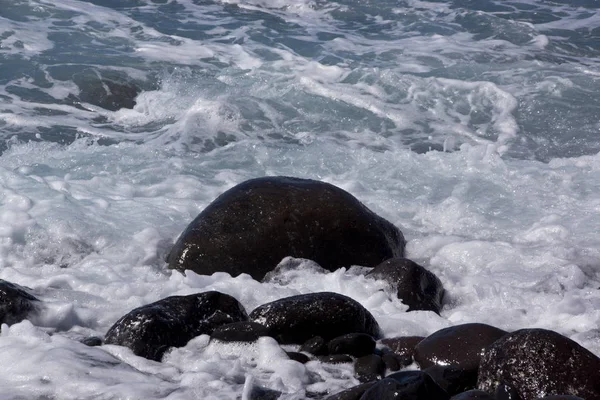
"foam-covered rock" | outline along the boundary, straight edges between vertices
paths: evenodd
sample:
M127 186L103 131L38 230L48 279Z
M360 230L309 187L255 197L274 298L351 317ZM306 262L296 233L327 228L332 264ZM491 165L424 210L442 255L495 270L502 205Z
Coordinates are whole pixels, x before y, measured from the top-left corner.
M180 236L168 257L169 267L182 271L188 269L200 274L210 274L221 271L235 276L246 272L259 281L286 256L310 259L329 271L353 265L373 267L389 258L403 256L405 244L404 236L394 225L373 213L349 193L333 185L313 180L284 177L264 177L244 182L223 193L195 218Z
M218 326L234 322L245 321L248 317L243 307L236 299L229 295L214 291L210 291L186 296L172 296L135 309L118 320L108 331L105 337L105 344L114 344L128 347L137 355L153 360L160 361L163 355L170 347L182 347L191 339L202 334L211 334Z
M418 264L406 258L394 258L385 261L377 266L366 275L375 279L386 280L396 291L397 297L405 304L409 306L408 311L423 310L439 313L442 307L442 303L444 294L444 289L441 282L437 276Z
M0 324L4 323L10 325L14 324L23 320L34 313L38 311L38 308L41 303L37 298L28 292L25 288L10 282L4 280L0 280Z
M550 394L557 394L578 396L587 400L600 400L600 358L570 339L553 331L541 329L524 329L505 335L490 346L482 355L477 388L492 393L500 383L513 387L524 400L531 400Z
M319 336L327 340L349 333L364 333L378 338L380 330L378 324L370 312L357 302L349 297L340 294L329 292L320 292L287 297L260 306L251 312L250 319L269 328L279 343L286 344L301 344L314 337Z

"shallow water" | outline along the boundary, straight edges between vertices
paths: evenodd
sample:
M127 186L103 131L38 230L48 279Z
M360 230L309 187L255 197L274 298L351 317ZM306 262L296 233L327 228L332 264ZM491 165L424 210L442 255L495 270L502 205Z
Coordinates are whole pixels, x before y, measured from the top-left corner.
M81 336L101 336L124 312L170 295L215 289L235 296L249 311L265 302L294 294L325 290L351 295L374 314L387 335L426 335L444 327L465 322L485 322L507 330L538 326L559 331L600 356L600 182L600 8L596 1L290 1L286 0L218 1L91 1L0 0L0 278L31 288L47 305L39 317L2 329L0 359L7 369L0 377L0 397L8 399L143 399L241 398L254 383L284 392L287 399L301 399L307 392L333 391L356 384L350 367L329 367L314 362L303 366L287 359L272 341L264 340L243 350L211 344L202 336L169 354L162 364L142 359L117 346L89 348L76 342ZM367 281L353 269L324 274L304 270L289 277L288 285L261 284L245 276L183 274L167 270L163 258L184 227L220 193L243 180L264 175L290 175L323 180L340 186L402 229L408 241L407 254L438 275L450 295L440 317L430 312L410 312L378 282Z

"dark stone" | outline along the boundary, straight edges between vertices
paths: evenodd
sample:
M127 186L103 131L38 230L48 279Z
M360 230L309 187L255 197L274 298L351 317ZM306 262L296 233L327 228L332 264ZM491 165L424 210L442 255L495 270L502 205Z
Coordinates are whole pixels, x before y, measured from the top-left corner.
M164 353L171 347L180 347L186 345L189 340L202 334L211 334L218 326L234 322L247 320L247 315L242 305L234 297L215 291L210 291L186 296L172 296L144 306L134 309L116 322L108 331L105 338L105 344L114 344L128 347L137 355L153 360L160 361Z
M249 400L277 400L281 396L281 392L266 388L257 386L252 388L249 396Z
M545 397L534 399L537 400L584 400L583 398L575 396L567 395L550 395Z
M225 342L253 342L264 336L271 336L269 328L255 322L247 321L239 321L219 326L215 329L210 338Z
M376 380L371 382L363 383L340 392L326 398L326 400L359 400L364 393L370 388L378 382Z
M102 71L94 69L88 69L73 75L73 80L80 90L79 95L75 97L75 100L95 105L110 111L116 111L122 108L133 109L136 103L135 99L142 89L128 77L113 71Z
M568 338L553 331L541 329L523 329L506 335L490 346L483 354L479 371L478 388L488 392L494 392L499 381L513 387L524 400L529 400L549 394L567 394L581 397L587 400L600 400L600 358Z
M392 352L387 352L389 353L386 353L381 356L382 360L385 364L386 370L394 372L400 370L404 365L403 366L404 361L401 357L396 354ZM407 364L408 365L411 363Z
M365 276L387 281L397 292L397 296L405 304L409 306L408 311L423 310L432 311L439 314L442 307L442 302L444 294L444 290L441 282L437 276L423 267L412 261L405 258L393 258L378 265Z
M440 387L437 385L429 375L421 371L405 371L390 375L373 386L364 393L360 400L389 400L393 399L406 400L449 400L450 396Z
M450 365L465 370L476 370L479 366L481 355L485 349L497 340L506 334L507 332L489 325L477 323L470 323L450 327L442 329L432 334L417 344L415 348L414 358L422 369L430 367L437 364L444 365Z
M519 394L516 389L504 383L500 383L496 388L495 393L495 400L523 400Z
M442 387L450 396L470 390L475 388L477 383L477 369L466 369L466 370L452 366L435 365L425 369L424 372L428 373L440 387Z
M343 354L335 354L337 355L332 355L318 356L317 359L322 362L327 363L334 364L345 363L349 363L353 362L353 358L351 356Z
M286 352L287 356L292 360L299 362L302 364L304 364L311 360L308 356L302 353L298 352L294 352L288 351L290 352Z
M385 365L380 356L373 354L369 354L356 359L354 365L355 375L359 381L365 383L371 381L380 379L383 377L385 370Z
M413 363L414 359L414 353L416 345L422 341L425 337L417 336L408 336L404 337L390 338L381 339L380 343L397 355L397 360L399 363L401 368L409 365Z
M362 333L352 333L333 338L327 345L329 354L348 354L355 357L359 357L372 354L375 349L376 343L372 336Z
M103 343L102 339L98 337L87 337L83 339L80 342L88 346L93 347L97 346L101 346Z
M273 337L283 344L301 344L316 336L320 336L327 340L349 333L365 333L375 337L379 336L379 327L372 314L356 301L346 296L330 292L322 292L299 295L285 298L259 306L251 312L250 319L266 326L273 332Z
M451 400L495 400L495 398L491 395L486 392L479 390L474 389L476 390L470 390L456 395L452 397L451 396Z
M38 311L38 307L40 303L38 299L26 291L25 288L7 281L0 279L0 324L4 323L10 325L17 323L27 318L29 315Z
M316 356L322 356L327 355L327 341L320 336L316 336L309 339L300 346L300 351L304 351L304 352L312 354Z
M263 177L241 183L221 195L194 219L178 239L168 258L170 268L183 271L188 269L200 274L211 274L215 272L226 272L234 276L244 273L250 274L255 280L260 280L284 258L289 256L310 259L329 271L353 265L372 267L391 257L403 256L405 243L402 233L392 224L372 212L349 193L328 183L311 180L286 177Z
M310 339L309 339L301 345L299 351L309 353L315 355L327 355L327 342L321 336L316 336Z

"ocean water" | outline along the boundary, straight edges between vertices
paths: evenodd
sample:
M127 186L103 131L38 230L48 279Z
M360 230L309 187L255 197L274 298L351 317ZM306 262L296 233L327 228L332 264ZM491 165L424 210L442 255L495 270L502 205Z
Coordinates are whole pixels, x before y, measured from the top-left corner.
M245 399L254 384L284 392L282 399L304 399L308 393L333 392L356 384L351 367L289 361L277 344L266 338L253 345L214 345L204 335L169 353L161 363L145 360L118 346L86 347L79 339L103 334L122 315L136 307L170 296L215 289L235 296L248 310L277 298L316 291L335 291L356 299L373 313L387 335L425 335L454 324L480 321L508 330L537 326L558 331L600 356L600 3L596 0L455 0L451 1L387 0L59 0L0 0L0 278L31 288L45 305L41 315L0 330L0 399ZM409 312L382 282L365 280L354 267L322 275L308 268L287 275L288 285L262 284L246 276L184 274L168 270L163 258L186 225L219 194L243 180L266 175L288 175L322 180L342 187L405 232L408 256L439 276L449 294L442 313Z

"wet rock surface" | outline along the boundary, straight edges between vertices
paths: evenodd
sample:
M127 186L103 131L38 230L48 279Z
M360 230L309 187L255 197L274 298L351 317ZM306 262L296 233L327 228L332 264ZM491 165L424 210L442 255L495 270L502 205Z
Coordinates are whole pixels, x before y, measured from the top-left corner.
M392 357L399 364L400 368L405 367L413 363L414 359L414 353L416 345L422 341L425 337L419 336L407 336L405 337L385 338L380 340L380 344L384 346L384 354L391 352L395 355L395 357L389 356L385 358L391 361Z
M211 338L224 342L253 342L264 336L271 336L270 331L267 327L257 323L249 321L240 321L218 326L211 335Z
M0 323L11 325L21 321L36 313L41 303L37 298L28 292L26 288L4 280L0 280Z
M363 383L340 392L326 398L326 400L359 400L366 391L378 382L376 380L371 382Z
M218 326L235 322L247 320L248 316L242 305L234 297L215 291L210 291L186 296L172 296L144 306L134 309L116 322L108 331L105 337L105 344L112 344L124 346L130 348L136 355L150 359L160 361L165 352L170 348L183 346L191 339L202 334L212 334Z
M427 368L437 364L444 365L450 365L465 370L477 370L480 363L481 355L485 349L497 340L506 334L507 332L495 327L489 325L477 323L468 323L454 326L442 329L432 334L421 341L415 346L414 358L421 368Z
M360 400L386 400L391 399L414 400L449 400L450 396L438 385L433 380L429 375L421 371L404 371L389 375L384 379L374 385L364 393Z
M455 395L475 388L477 383L477 369L463 369L451 366L434 365L423 370L432 377L436 383L446 391L450 396Z
M285 298L259 306L251 312L250 319L269 328L277 341L283 344L302 344L316 336L329 340L348 333L364 333L377 338L380 333L379 327L372 314L356 301L346 296L330 292L320 292L309 294L299 295Z
M553 331L541 329L524 329L507 334L492 344L484 353L481 359L478 381L478 388L488 392L494 392L501 383L512 387L523 400L532 400L547 394L564 394L582 397L587 400L600 400L600 381L598 373L600 369L600 358L570 339Z
M357 358L354 363L355 375L359 381L364 383L375 380L379 380L383 377L385 370L385 364L382 360L380 356L374 354L370 354Z
M408 311L422 310L431 311L439 314L442 308L442 304L444 293L444 289L441 282L437 276L423 267L408 259L404 258L393 258L378 265L371 271L366 276L376 279L384 280L390 284L396 291L396 295L405 304L409 306Z
M355 357L361 357L367 355L372 354L375 349L376 343L372 336L362 333L352 333L344 335L331 339L327 345L328 354L348 354Z
M450 400L495 400L494 396L493 396L486 392L480 390L474 389L452 396Z
M227 272L234 276L248 272L255 280L260 280L284 258L288 256L313 260L327 270L333 271L339 268L354 265L373 267L389 258L404 256L405 239L399 229L368 209L349 193L330 184L313 180L285 177L264 177L243 182L222 194L194 219L181 235L172 249L168 259L170 268L183 271L189 269L201 274L211 274L215 272Z

